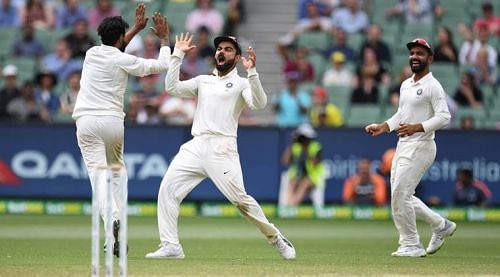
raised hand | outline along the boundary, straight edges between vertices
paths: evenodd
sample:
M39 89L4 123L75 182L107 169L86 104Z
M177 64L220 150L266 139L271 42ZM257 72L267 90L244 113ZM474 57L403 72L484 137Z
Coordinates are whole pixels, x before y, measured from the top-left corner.
M247 51L248 53L248 58L242 57L242 63L246 70L248 70L255 67L256 65L256 56L254 51L252 47L250 46L249 46Z
M154 26L149 28L151 29L151 30L158 38L163 39L167 39L170 34L170 32L168 24L166 17L162 16L159 12L155 12L153 15L153 20Z
M185 33L181 33L180 35L176 35L176 39L175 48L177 48L181 50L185 53L186 53L197 46L193 45L191 45L191 44L193 37L189 32Z
M148 19L149 19L146 15L146 7L144 3L140 3L136 8L135 15L135 22L134 27L138 30L140 30L144 29L147 25Z

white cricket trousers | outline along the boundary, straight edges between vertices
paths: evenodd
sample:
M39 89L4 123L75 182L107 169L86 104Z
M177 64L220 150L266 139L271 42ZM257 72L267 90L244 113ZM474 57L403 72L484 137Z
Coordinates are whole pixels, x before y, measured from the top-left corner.
M238 154L236 138L219 136L201 135L194 138L181 146L179 151L171 163L161 182L158 198L158 223L161 242L179 244L177 221L181 202L203 179L209 177L226 198L239 209L242 214L251 222L256 225L270 242L280 231L267 220L261 208L254 198L247 194L244 187L243 177Z
M104 210L107 204L106 197L106 184L109 182L108 175L111 170L112 200L112 218L115 220L120 218L120 209L124 208L124 200L123 196L127 197L128 190L127 187L127 173L123 157L124 133L124 123L122 119L114 116L94 116L86 115L77 119L76 123L77 131L76 133L79 147L85 163L88 172L92 190L97 190L99 211L105 223L106 221L106 214ZM107 233L106 224L103 225Z
M391 203L393 219L396 227L399 232L399 244L402 246L413 246L421 244L416 224L416 218L424 221L429 224L434 231L444 227L444 218L429 208L418 198L414 196L415 190L427 170L432 164L436 155L436 145L433 139L428 141L404 142L398 142L395 155L393 159L391 171Z

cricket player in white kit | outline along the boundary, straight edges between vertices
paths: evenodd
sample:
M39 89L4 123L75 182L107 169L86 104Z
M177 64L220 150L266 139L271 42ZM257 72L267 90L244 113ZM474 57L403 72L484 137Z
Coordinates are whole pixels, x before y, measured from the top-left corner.
M191 132L194 138L181 146L179 151L170 165L161 183L158 198L158 222L161 245L157 251L147 254L145 258L169 258L180 259L184 258L184 253L179 241L177 225L180 203L203 179L209 177L228 200L237 207L246 218L258 227L268 240L270 244L274 245L284 259L295 259L296 254L293 246L265 216L259 204L245 190L237 146L237 133L238 119L243 109L247 106L253 109L261 109L266 105L267 99L256 70L256 54L250 46L248 50L249 58L241 57L241 49L236 39L229 36L218 37L214 39L216 69L213 75L201 75L187 81L179 81L179 71L183 58L187 52L195 46L190 45L192 38L188 33L185 37L182 33L176 40L175 48L171 58L170 68L166 78L166 89L171 95L186 97L198 97L197 106ZM236 67L241 58L249 78L239 77Z
M134 26L127 32L128 24L119 16L105 18L98 27L98 33L101 37L103 43L99 46L95 46L88 50L84 61L81 79L81 88L78 94L73 114L77 129L76 136L90 179L92 190L97 190L99 210L104 222L108 222L104 210L106 206L106 183L108 179L108 172L111 170L113 234L115 238L113 245L113 253L118 256L118 236L120 213L120 209L125 209L123 195L127 196L127 173L123 159L124 135L124 120L125 114L123 110L124 95L128 79L128 74L136 76L143 76L167 71L170 57L170 48L167 46L169 31L166 19L158 13L153 15L154 27L150 28L161 40L161 47L158 59L142 59L123 52L129 41L146 26L148 19L145 14L145 5L141 3L136 7L136 17ZM110 231L104 223L106 232Z
M399 137L396 152L392 162L391 175L391 204L394 223L399 232L399 247L391 256L420 257L437 252L443 244L446 237L451 236L456 228L456 223L444 218L429 208L418 198L414 196L415 189L428 168L432 165L436 155L436 147L434 139L435 131L446 126L449 122L451 117L445 99L445 93L439 81L435 79L429 69L429 65L433 60L433 53L430 44L423 39L418 38L406 44L410 52L409 63L414 74L401 84L399 107L396 113L388 120L379 124L370 124L365 129L369 134L376 136L386 132L396 131ZM422 246L416 226L416 218L423 220L431 226L432 236L426 251Z

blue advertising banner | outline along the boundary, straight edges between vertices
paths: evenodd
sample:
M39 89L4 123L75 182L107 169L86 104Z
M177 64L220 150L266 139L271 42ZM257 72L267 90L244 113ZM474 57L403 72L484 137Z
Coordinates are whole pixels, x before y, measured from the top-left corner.
M85 168L76 141L74 125L26 126L0 125L0 198L90 199L90 187ZM432 196L439 198L445 204L452 204L457 169L464 165L472 167L476 176L487 184L493 194L493 204L500 205L500 149L498 145L500 141L500 132L488 131L479 131L469 132L444 130L437 133L436 140L438 150L436 160L425 176L417 192L424 201ZM189 127L152 127L135 126L126 128L125 147L125 156L129 177L129 199L134 200L155 200L161 180L170 162L179 149L180 145L191 138ZM291 130L272 128L240 127L238 142L246 189L257 200L263 202L277 202L281 172L286 169L280 164L282 151L291 140ZM341 198L344 180L355 172L357 160L362 157L373 159L373 169L377 168L382 154L388 149L396 146L397 138L394 134L385 135L378 137L370 137L361 130L349 129L323 129L318 131L318 139L323 144L324 154L330 173L325 194L326 204L341 203ZM209 180L203 182L189 194L187 201L212 201L225 200L223 196Z

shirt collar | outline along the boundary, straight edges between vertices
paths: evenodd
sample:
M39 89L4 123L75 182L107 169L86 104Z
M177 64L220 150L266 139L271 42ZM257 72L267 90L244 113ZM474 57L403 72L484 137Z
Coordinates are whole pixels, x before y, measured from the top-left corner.
M107 50L119 51L121 52L119 49L113 46L109 46L107 45L101 44L101 47Z
M411 83L415 85L416 84L422 84L433 78L432 72L427 73L424 77L423 77L417 81L415 83L414 78L415 74L412 75L410 79Z
M226 76L219 77L218 72L216 68L213 70L213 74L218 78L221 79L230 78L237 74L237 67L234 67L232 71L225 75Z

